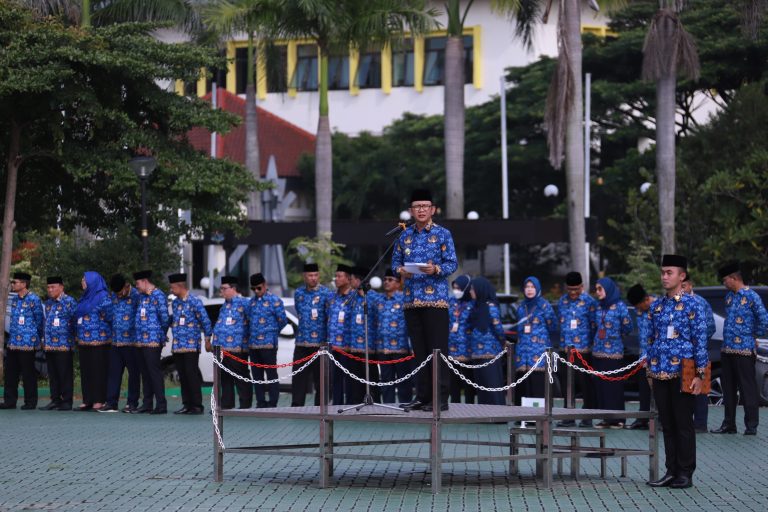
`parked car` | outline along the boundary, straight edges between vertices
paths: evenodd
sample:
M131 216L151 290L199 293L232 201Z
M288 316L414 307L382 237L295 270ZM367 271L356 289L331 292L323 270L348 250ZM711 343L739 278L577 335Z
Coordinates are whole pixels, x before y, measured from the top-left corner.
M288 323L280 333L278 343L277 362L282 363L289 362L293 360L295 338L298 322L293 298L283 298ZM165 374L175 380L178 379L171 351L173 337L169 328L168 340L161 353L161 363ZM210 384L213 380L213 354L205 350L203 343L199 359L199 366L204 382ZM213 326L216 322L221 307L224 302L223 298L210 298L200 297ZM278 368L278 376L282 378L292 373L293 367ZM290 388L291 379L281 380L281 388Z

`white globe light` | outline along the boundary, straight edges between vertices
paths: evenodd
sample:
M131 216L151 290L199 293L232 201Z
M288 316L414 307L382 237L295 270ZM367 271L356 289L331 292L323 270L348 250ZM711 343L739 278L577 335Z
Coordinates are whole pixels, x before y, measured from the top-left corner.
M399 217L401 221L405 221L406 222L410 220L411 218L411 214L406 210L404 210L400 212Z
M210 285L210 280L208 276L201 278L200 283L200 287L203 289L208 289Z
M377 276L375 276L370 279L370 284L371 288L376 289L377 289L381 288L382 284L382 279Z
M467 213L466 218L469 220L478 220L480 217L478 212L476 211L471 211Z
M553 184L548 184L544 189L544 195L547 197L555 197L559 194L559 190L557 186Z
M641 194L645 194L651 187L653 185L649 182L645 182L641 184L640 189Z

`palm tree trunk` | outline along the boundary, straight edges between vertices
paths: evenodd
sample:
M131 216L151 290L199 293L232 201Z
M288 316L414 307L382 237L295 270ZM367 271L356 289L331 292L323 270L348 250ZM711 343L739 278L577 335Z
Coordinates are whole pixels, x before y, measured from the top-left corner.
M676 253L675 228L675 190L676 172L675 149L675 98L676 78L674 74L667 74L657 80L656 85L657 104L656 117L656 168L658 184L659 213L660 221L662 254Z
M246 92L245 125L246 132L245 153L246 167L256 181L260 181L260 159L258 139L258 127L256 103L254 53L255 48L253 35L251 32L248 37L247 56L247 73ZM261 221L261 195L259 190L249 192L249 199L247 208L249 220Z
M81 7L81 27L87 28L91 26L91 0L82 0Z
M18 172L21 162L20 154L21 127L12 119L10 125L11 132L8 156L6 164L7 170L7 180L4 213L2 229L2 247L0 257L0 326L4 326L9 288L9 280L15 223L14 219ZM0 347L4 347L5 335L5 329L0 327ZM3 357L0 357L0 376L3 376Z
M461 219L464 215L464 189L463 185L465 130L464 79L464 57L463 38L459 36L449 36L446 41L445 60L444 107L444 133L446 180L446 213L448 219Z
M328 56L326 50L321 50L320 65L319 96L319 119L316 140L315 168L316 229L318 238L322 233L332 233L332 147L329 117L328 88Z
M572 101L567 113L565 153L568 217L571 264L572 268L587 275L587 259L585 250L586 236L585 230L584 177L583 95L582 78L582 55L580 13L580 0L564 0L564 11L561 15L565 16L566 35L573 84Z

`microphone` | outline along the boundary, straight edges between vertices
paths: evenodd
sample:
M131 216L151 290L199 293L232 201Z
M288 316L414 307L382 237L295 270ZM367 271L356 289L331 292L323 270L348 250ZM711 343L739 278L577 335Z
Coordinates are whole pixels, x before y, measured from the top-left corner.
M402 230L403 232L407 227L407 226L405 222L399 222L397 226L386 233L385 236L389 236Z

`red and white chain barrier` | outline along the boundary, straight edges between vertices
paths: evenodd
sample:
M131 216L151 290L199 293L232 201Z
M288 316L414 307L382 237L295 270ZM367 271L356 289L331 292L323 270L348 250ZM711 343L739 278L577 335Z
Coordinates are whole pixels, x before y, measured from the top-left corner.
M614 370L600 371L594 370L586 361L579 352L574 350L570 355L576 355L584 367L579 366L554 352L555 366L558 360L563 362L567 366L577 371L594 376L607 381L617 381L626 380L641 370L645 365L645 358L642 357L626 366ZM629 372L619 377L614 377L614 375L625 373L623 372Z
M450 369L463 381L477 389L490 392L506 391L517 386L529 377L544 360L546 360L549 374L550 382L552 382L552 371L548 353L544 351L526 373L516 381L502 387L491 388L480 385L472 381L462 374L452 363L449 356L448 357L442 354L441 357Z
M449 355L447 357L450 362L459 366L470 369L477 369L489 366L495 362L508 352L506 346L503 350L491 359L487 361L480 364L473 365L464 363L456 359ZM444 355L443 359L446 358Z
M242 381L254 384L273 384L291 378L302 371L311 364L320 356L323 351L318 351L308 357L310 359L305 358L300 361L307 360L298 369L284 376L269 380L257 380L242 376L231 370L222 363L224 355L222 354L221 359L213 358L214 363L221 369L232 376ZM233 357L230 353L227 357ZM283 366L291 366L287 364Z
M353 379L361 383L381 387L395 385L404 382L412 377L425 367L427 363L431 361L433 355L429 354L427 358L416 368L408 374L395 380L387 382L371 382L354 374L346 368L330 353L324 352L334 364L348 376Z

